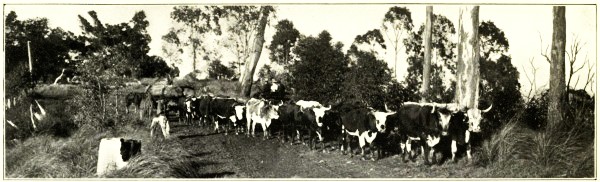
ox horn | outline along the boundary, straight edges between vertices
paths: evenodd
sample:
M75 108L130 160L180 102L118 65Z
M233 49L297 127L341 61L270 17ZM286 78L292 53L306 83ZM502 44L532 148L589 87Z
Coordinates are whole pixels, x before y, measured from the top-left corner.
M390 111L386 103L384 103L384 107L387 113L388 112L393 112L391 111Z
M484 110L481 111L484 113L485 113L491 110L491 109L493 105L492 103L489 107L490 108L488 108Z
M431 112L432 113L436 112L435 111L436 105L434 104L433 103L432 108L433 108Z

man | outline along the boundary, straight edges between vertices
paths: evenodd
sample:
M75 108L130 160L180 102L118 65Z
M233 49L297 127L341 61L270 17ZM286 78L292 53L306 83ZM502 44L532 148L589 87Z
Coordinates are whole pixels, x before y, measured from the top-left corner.
M273 78L271 78L269 82L266 83L263 87L261 97L268 100L283 101L286 95L284 85L280 83L277 79Z

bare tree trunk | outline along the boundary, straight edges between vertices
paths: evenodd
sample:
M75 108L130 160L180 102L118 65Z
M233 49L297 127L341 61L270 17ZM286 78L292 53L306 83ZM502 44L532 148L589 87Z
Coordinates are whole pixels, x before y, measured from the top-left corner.
M478 31L479 23L479 6L466 6L460 8L459 14L458 33L459 39L457 47L458 51L456 91L454 100L458 104L459 108L478 108L479 92L479 79L480 81L479 64L480 52Z
M246 97L250 96L252 86L253 76L262 51L263 46L264 42L264 35L265 29L269 15L273 8L269 6L261 6L261 16L259 21L258 32L257 30L254 46L254 56L253 60L245 65L245 73L242 77L241 81L241 95Z
M555 6L553 9L553 31L551 55L549 90L548 121L548 125L550 128L562 122L565 112L565 108L564 106L566 97L565 78L565 58L566 36L565 6Z
M431 51L432 47L431 43L432 39L432 31L433 7L431 6L427 6L426 9L426 20L423 41L425 50L424 51L423 74L423 80L421 90L421 102L427 102L431 100L428 98L429 94L430 80L431 76L430 72L431 66L431 61L432 55Z

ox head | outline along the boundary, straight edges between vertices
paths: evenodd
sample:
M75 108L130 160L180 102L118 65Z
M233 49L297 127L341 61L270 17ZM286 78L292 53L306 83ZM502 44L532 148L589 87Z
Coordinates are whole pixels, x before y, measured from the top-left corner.
M245 106L243 105L237 105L239 106L234 106L235 112L235 114L238 120L241 120L243 117Z
M268 128L269 127L271 123L271 120L275 119L279 119L279 117L278 110L281 105L283 105L283 102L279 102L278 104L271 104L270 100L265 106L264 115L267 122L266 124Z
M375 118L375 122L377 130L382 133L384 133L386 129L386 125L387 117L396 113L397 112L390 111L387 107L387 105L384 105L386 110L386 112L375 111L373 112L372 113Z
M477 132L476 133L481 131L480 124L482 120L482 113L485 113L491 110L492 106L491 104L490 107L484 110L481 110L477 108L471 108L467 110L468 121L469 125L469 131L473 132Z
M312 108L312 109L315 114L315 119L318 127L322 127L323 125L323 121L321 120L325 114L325 112L330 110L331 109L331 105L328 107L320 107Z
M451 115L452 117L452 112L446 108L445 107L436 109L436 105L434 103L431 113L434 114L437 112L440 126L441 124L442 130L442 135L445 136L448 134L448 130L450 123Z

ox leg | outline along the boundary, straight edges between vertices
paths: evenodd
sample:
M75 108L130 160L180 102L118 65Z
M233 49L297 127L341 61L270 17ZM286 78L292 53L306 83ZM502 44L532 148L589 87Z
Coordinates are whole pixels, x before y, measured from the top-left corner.
M466 149L467 157L467 158L470 163L472 158L471 151L471 145L472 144L468 143L466 145L467 151Z
M407 160L405 160L405 156L407 152L405 151L406 147L406 143L402 141L400 143L400 150L401 148L400 153L401 153L400 155L402 156L402 160L403 162L407 162Z
M412 142L409 138L407 141L406 139L406 151L409 158L412 162L415 162L415 159L413 153L412 146Z
M427 145L426 142L420 142L422 147L423 145L424 147L423 156L425 165L431 165L431 163L429 159L430 151L433 149ZM421 141L424 141L422 138Z
M155 127L156 122L153 120L150 127L150 137L153 138L153 135Z
M263 140L267 140L269 137L269 131L267 131L267 128L265 123L261 123L261 124L263 131Z
M457 147L456 140L452 140L451 146L452 160L454 162L456 162L456 158L455 158L457 150Z
M170 138L170 127L169 120L168 122L165 118L165 123L166 127L165 128L166 134L166 138Z
M365 139L366 140L364 136L363 135L359 135L359 145L361 149L361 160L366 160L366 156L365 151L366 143Z

